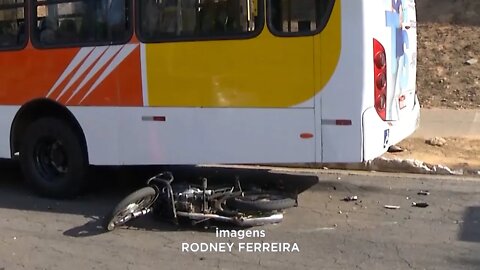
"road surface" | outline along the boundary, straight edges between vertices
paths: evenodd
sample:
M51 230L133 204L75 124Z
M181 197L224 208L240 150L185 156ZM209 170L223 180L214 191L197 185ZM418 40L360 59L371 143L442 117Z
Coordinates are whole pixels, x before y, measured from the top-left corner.
M115 180L107 181L93 193L72 201L54 201L33 196L21 181L21 177L16 167L0 164L0 269L480 269L480 181L466 180L460 178L415 176L415 177L383 174L320 174L320 182L300 196L300 207L288 210L282 224L253 228L258 237L238 239L242 237L217 237L216 230L177 228L145 217L128 228L122 229L107 234L101 229L102 218L123 196L133 190L131 185L122 185L113 191L110 188L113 184L118 185ZM182 252L182 244L191 245L226 243L232 246L232 252ZM412 202L425 201L431 205L426 208L411 207ZM359 199L356 203L342 201L345 196L356 195ZM255 243L271 250L248 252L247 247L250 244L250 251L254 251ZM295 244L297 249L279 253L279 248L288 244L291 249ZM417 195L418 190L429 190L430 196ZM116 174L106 174L98 178L115 178ZM400 206L400 209L386 209L385 205Z

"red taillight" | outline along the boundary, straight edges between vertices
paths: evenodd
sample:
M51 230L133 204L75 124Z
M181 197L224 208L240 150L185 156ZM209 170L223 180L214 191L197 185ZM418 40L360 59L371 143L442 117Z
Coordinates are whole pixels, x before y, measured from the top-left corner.
M386 120L387 100L387 66L385 49L382 45L378 40L374 39L373 45L374 51L373 50L374 72L374 105L377 112L381 119L385 121Z
M376 76L376 82L375 80L376 88L381 89L385 89L387 85L386 73L385 75L384 71Z
M385 67L386 65L386 56L384 51L377 51L374 56L375 66L380 69Z

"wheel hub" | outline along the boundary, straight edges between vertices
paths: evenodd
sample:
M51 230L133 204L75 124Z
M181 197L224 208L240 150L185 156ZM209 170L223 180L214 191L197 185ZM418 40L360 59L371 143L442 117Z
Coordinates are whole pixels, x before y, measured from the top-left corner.
M68 172L68 158L65 151L63 144L58 140L51 138L44 138L43 140L39 141L35 147L34 156L35 160L35 164L41 173L51 179L53 177L62 176Z

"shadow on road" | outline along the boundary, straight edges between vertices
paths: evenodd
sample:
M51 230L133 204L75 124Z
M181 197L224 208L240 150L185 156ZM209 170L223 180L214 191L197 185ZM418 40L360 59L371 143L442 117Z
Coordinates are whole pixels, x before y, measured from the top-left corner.
M480 205L475 207L468 207L465 212L463 218L463 222L459 234L459 240L469 242L480 242Z
M35 195L23 180L19 165L15 162L7 160L0 160L0 208L79 215L89 219L87 223L70 229L64 232L64 235L75 237L85 237L97 235L103 233L104 218L121 199L138 188L144 186L147 179L164 170L172 171L176 179L200 184L199 178L204 177L208 178L210 184L235 180L236 176L240 177L242 184L248 185L252 183L262 183L266 185L274 185L280 189L295 190L300 193L318 183L318 179L316 175L311 174L300 177L296 174L283 173L279 174L271 174L269 170L246 170L223 168L200 168L192 166L167 166L107 167L92 167L90 188L84 195L72 200L53 200ZM196 229L189 226L179 228L170 224L161 222L150 217L144 217L138 220L131 222L131 226L138 229L167 231L176 230L189 230Z
M460 257L462 258L448 258L447 261L456 265L458 265L458 268L465 269L480 269L480 259L464 258ZM450 269L454 269L456 268L452 268Z

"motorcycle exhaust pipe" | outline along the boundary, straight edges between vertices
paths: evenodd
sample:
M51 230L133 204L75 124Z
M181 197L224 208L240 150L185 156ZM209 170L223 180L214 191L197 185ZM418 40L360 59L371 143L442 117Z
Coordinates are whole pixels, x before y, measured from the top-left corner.
M230 222L240 226L258 226L267 224L280 223L283 219L283 214L281 213L273 214L269 216L261 217L227 217L214 214L191 213L187 212L177 212L177 215L180 216L195 220L201 220L212 219L225 222Z
M260 225L279 223L283 220L283 214L279 213L264 217L258 217L252 218L244 217L236 218L235 221L237 225L244 226L262 226Z

